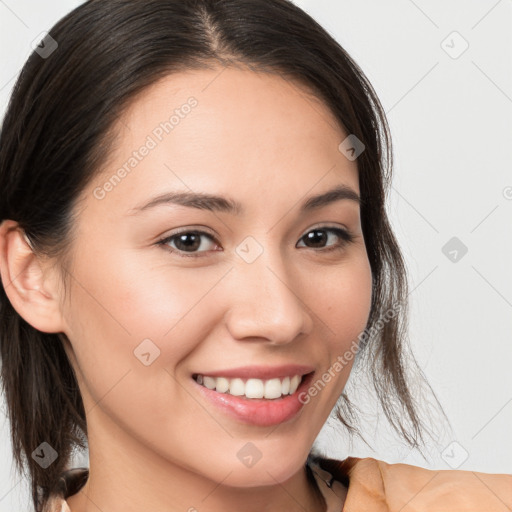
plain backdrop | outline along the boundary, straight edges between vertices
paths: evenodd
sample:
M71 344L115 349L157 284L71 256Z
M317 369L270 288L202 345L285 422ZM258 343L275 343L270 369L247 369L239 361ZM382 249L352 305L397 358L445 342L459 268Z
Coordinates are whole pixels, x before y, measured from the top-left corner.
M447 413L452 428L429 444L426 460L391 437L386 426L367 430L373 450L359 441L349 446L334 424L328 421L318 440L319 448L338 458L351 455L371 456L391 462L406 462L434 469L462 469L499 473L512 473L512 371L512 141L512 0L391 0L296 0L296 4L305 9L348 51L371 80L388 116L394 143L395 173L388 204L389 215L407 261L411 286L409 335L414 354ZM31 50L31 42L81 2L68 0L44 1L0 0L0 113L2 118L14 81ZM0 512L30 510L26 484L13 470L5 403L0 403ZM77 464L87 463L86 455Z

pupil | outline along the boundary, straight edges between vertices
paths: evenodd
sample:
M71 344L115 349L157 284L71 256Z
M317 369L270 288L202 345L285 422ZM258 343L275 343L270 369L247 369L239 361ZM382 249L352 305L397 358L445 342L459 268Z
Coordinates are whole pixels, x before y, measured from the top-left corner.
M318 242L318 241L322 242L326 242L327 237L325 231L317 230L315 230L308 233L307 238L309 241ZM317 240L314 239L316 238ZM319 238L320 240L317 239Z
M182 243L184 248L193 249L197 249L200 245L200 237L196 234L191 233L189 234L183 234L178 237L178 241L181 245ZM193 238L192 243L187 243L184 241L188 238ZM178 248L180 248L178 243L177 244Z

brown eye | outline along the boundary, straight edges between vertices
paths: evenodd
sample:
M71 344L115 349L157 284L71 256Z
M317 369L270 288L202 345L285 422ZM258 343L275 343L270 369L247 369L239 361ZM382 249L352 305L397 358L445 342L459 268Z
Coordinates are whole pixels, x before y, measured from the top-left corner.
M319 227L309 231L309 232L300 239L307 242L307 247L314 249L323 249L325 246L327 251L341 248L353 241L354 237L352 234L345 230L337 227ZM325 245L332 238L341 240L337 243ZM334 234L334 237L330 237L328 233Z
M183 253L178 255L183 256L199 256L199 253L208 252L208 250L197 250L203 248L209 244L203 242L203 236L213 242L214 242L214 238L208 233L201 231L194 231L190 230L173 234L158 242L159 245L162 245L172 252ZM169 245L174 243L174 246Z

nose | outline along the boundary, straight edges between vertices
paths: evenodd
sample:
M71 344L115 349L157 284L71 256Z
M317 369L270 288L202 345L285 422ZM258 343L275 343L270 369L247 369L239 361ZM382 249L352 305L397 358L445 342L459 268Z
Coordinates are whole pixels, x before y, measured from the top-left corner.
M228 330L235 340L249 340L266 341L276 345L290 343L300 335L310 333L313 323L310 307L298 293L301 283L298 277L294 277L280 257L273 257L267 249L254 261L250 264L242 260L238 261L229 278L234 284L231 294L230 301L231 306L225 317Z

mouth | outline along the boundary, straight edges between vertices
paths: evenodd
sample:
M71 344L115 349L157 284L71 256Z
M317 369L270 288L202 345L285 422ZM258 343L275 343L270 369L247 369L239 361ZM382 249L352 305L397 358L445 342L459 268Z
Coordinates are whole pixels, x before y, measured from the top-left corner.
M275 400L287 395L293 395L301 384L306 375L302 375L296 374L292 376L287 376L283 378L273 378L264 380L256 378L244 378L213 377L200 374L194 374L193 377L196 382L207 389L213 390L219 393L228 394L235 396L244 397L248 399L258 399Z
M294 420L306 403L299 398L307 391L316 370L302 365L277 369L266 369L262 367L243 368L236 370L222 371L217 374L206 375L202 373L192 373L192 379L199 394L223 414L242 423L258 426L269 426Z

